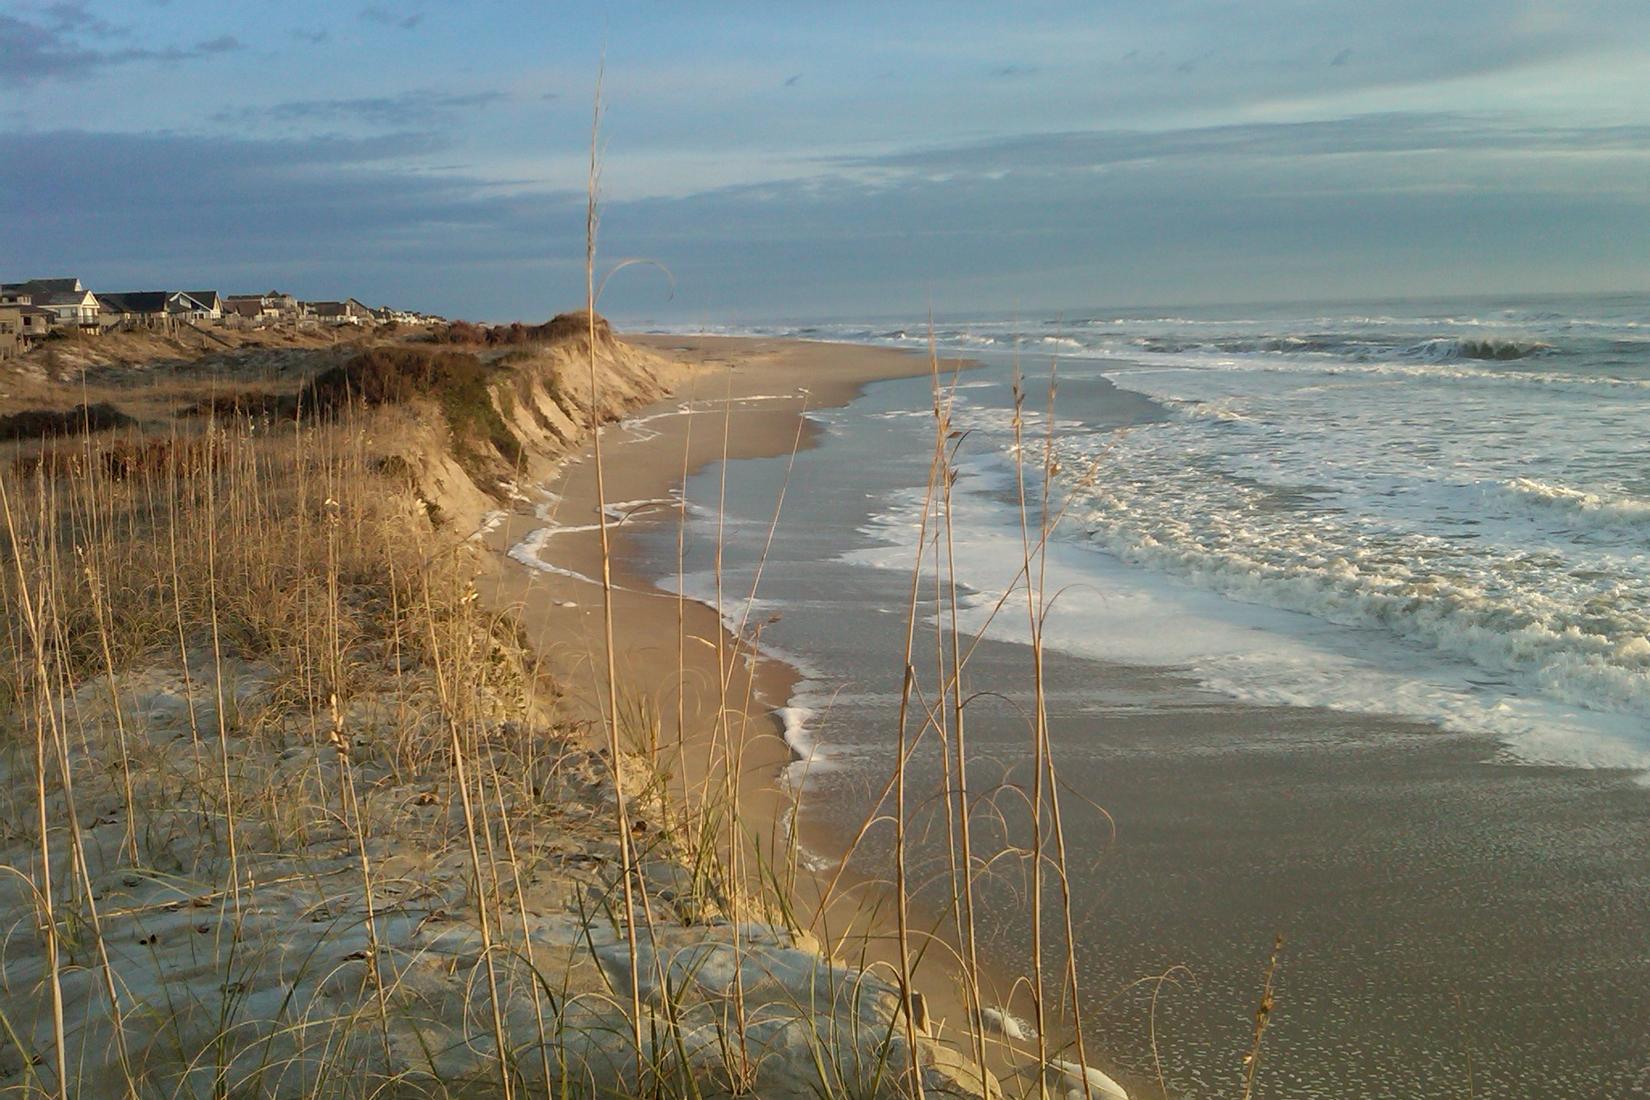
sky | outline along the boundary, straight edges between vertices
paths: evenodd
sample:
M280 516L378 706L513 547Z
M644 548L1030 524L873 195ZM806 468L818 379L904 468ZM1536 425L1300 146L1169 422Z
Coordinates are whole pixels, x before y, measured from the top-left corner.
M241 3L234 0L0 0L0 279L76 274L95 289L285 290L310 298L343 296L480 320L540 319L581 302L592 108L601 74L599 269L640 257L607 282L600 308L621 319L706 323L1018 313L1113 306L1650 290L1650 5L1641 0L1091 0L1087 2L520 2L516 0Z

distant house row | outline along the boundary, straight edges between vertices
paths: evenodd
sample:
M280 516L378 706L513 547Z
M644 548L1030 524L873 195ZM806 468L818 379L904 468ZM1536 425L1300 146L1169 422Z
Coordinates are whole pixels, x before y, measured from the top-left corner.
M92 292L77 278L38 278L15 283L0 283L0 359L15 354L46 338L69 333L95 335L122 330L177 331L180 327L222 326L236 328L254 328L285 324L297 327L323 325L427 324L443 321L439 317L385 307L372 309L352 297L341 301L302 301L282 292L222 296L213 290Z

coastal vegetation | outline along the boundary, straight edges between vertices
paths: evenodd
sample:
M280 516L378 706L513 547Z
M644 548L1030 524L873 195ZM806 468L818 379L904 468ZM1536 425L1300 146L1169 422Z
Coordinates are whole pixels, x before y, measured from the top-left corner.
M1124 1095L1083 1044L1058 781L1041 708L1028 719L1030 776L1005 812L1006 790L970 791L965 728L969 642L956 625L954 582L919 563L943 560L958 441L938 365L929 503L914 559L896 771L859 838L892 831L896 863L889 874L866 876L849 854L831 874L805 867L792 837L751 816L740 795L753 712L748 666L761 655L759 625L724 635L704 728L669 713L668 692L618 677L607 542L603 540L607 652L588 655L596 706L576 704L513 608L483 599L481 579L502 565L478 540L499 510L625 410L659 400L692 369L616 339L592 313L561 317L507 354L377 340L156 388L140 369L81 384L80 435L19 439L0 473L4 544L4 853L0 1087L22 1096L453 1095L839 1096ZM1032 955L1007 1004L991 999L976 941L976 883L1019 867L1031 912ZM1055 522L1048 462L1024 484L1027 579ZM938 681L916 671L920 598L932 588L951 619L937 634ZM944 868L907 865L907 832L937 816L948 836ZM997 610L1042 619L1038 584L1018 584ZM906 764L937 753L945 778L937 791L916 789ZM693 671L676 665L677 706Z

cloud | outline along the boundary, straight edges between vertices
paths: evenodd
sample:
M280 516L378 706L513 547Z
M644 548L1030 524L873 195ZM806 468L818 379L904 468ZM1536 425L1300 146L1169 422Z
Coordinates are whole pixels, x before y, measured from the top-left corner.
M1458 287L1633 285L1650 244L1650 199L1642 188L1650 131L1633 127L1565 128L1453 116L1392 115L1307 124L1257 124L1151 133L1093 132L1043 135L865 158L820 159L812 177L607 204L603 221L606 254L653 256L675 272L682 292L670 306L647 281L615 284L609 308L721 315L919 311L929 292L949 309L1034 304L1208 300L1360 294L1401 284L1421 295ZM570 173L567 187L504 181L470 167L435 168L450 148L427 133L276 139L60 131L1 133L0 192L15 197L7 257L20 269L79 269L84 277L125 282L292 286L303 294L347 293L487 319L537 316L580 295L584 195Z
M1354 51L1350 48L1344 48L1335 55L1330 62L1330 67L1343 67L1350 61Z
M29 86L48 81L85 78L105 68L143 62L176 63L207 58L244 48L233 36L223 35L186 47L147 48L129 47L110 49L87 46L78 40L77 35L106 39L126 37L130 29L89 17L82 4L60 3L45 9L46 23L33 23L0 12L0 86Z
M1643 190L1650 135L1626 130L1547 132L1531 128L1470 150L1431 145L1421 133L1379 139L1367 132L1348 144L1356 149L1408 149L1397 157L1334 154L1325 137L1256 129L1164 138L1152 145L1173 155L1137 157L1145 148L1112 151L1128 158L1124 169L1094 171L1089 154L1044 172L982 171L914 172L879 178L853 172L610 206L603 222L609 249L659 258L676 275L680 307L689 316L795 316L919 314L929 296L943 309L1007 310L1015 303L1043 306L1239 301L1455 293L1467 285L1483 291L1630 288L1645 282L1639 256L1650 247L1650 195ZM1211 151L1276 138L1295 149L1272 156L1229 156ZM662 306L619 289L609 310L656 317ZM1554 150L1601 153L1595 157L1552 156Z
M400 13L378 5L371 5L361 10L358 15L362 20L409 31L415 29L423 20L423 12Z
M238 51L245 48L244 44L231 35L222 35L199 43L193 48L192 55L197 56L207 56Z
M525 246L542 251L547 211L566 208L569 232L582 232L581 194L510 186L460 170L430 170L426 163L445 146L429 135L402 133L363 138L317 137L270 140L173 134L119 134L66 130L0 134L9 155L0 159L0 193L8 194L20 233L8 235L8 259L25 267L63 261L147 262L182 274L205 258L234 253L253 263L344 256L389 266L411 255L435 265L476 255L519 255Z
M422 90L415 90L388 96L290 101L269 106L226 109L211 116L213 121L227 125L245 125L255 123L355 122L367 125L400 129L423 129L442 116L481 110L508 99L507 93L494 90L459 94Z
M1521 153L1540 151L1644 151L1650 148L1650 126L1539 126L1508 118L1439 113L1387 113L1299 123L1253 123L1159 131L1076 131L1036 134L824 162L843 170L888 171L938 177L1014 173L1022 177L1102 169L1167 160L1196 160L1206 165L1244 161L1391 153L1436 153L1441 157L1493 150Z
M290 36L300 41L306 42L312 45L316 45L326 42L329 38L329 32L323 29L313 28L294 28L289 31Z
M1020 64L1012 64L997 67L992 70L992 76L1002 79L1008 79L1019 78L1034 75L1040 71L1040 67Z
M50 21L48 25L52 31L63 33L72 32L105 38L126 36L131 31L129 27L113 24L91 13L84 3L61 0L43 7L42 12Z

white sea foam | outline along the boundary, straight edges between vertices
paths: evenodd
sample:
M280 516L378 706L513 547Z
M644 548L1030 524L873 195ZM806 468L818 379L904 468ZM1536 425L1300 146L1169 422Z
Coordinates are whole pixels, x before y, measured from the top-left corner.
M785 771L784 779L788 789L801 790L811 774L832 770L832 762L813 737L809 723L818 716L813 708L794 703L777 709L775 713L782 723L784 740L795 758Z
M507 512L498 510L488 512L483 515L480 526L469 536L469 541L476 541L500 527L508 516Z
M659 578L655 583L660 590L681 595L718 613L723 625L730 633L750 638L754 627L784 610L782 606L761 596L752 596L749 587L725 578L721 594L718 599L716 574L710 571L689 572L683 577L672 575ZM803 690L824 676L819 669L802 655L788 651L774 644L771 638L761 638L760 655L783 663L796 670L804 681ZM791 700L791 704L801 706L805 701Z
M1519 477L1502 483L1502 487L1521 502L1555 510L1573 521L1605 527L1650 527L1650 499L1576 489L1531 478Z
M599 585L600 582L583 574L556 564L544 558L544 551L550 539L557 535L579 530L593 530L591 525L576 527L552 526L537 529L509 549L509 557L526 566L540 572L563 576L588 584Z
M670 496L659 498L646 498L608 503L603 510L611 525L624 523L634 518L644 517L663 511L680 508L680 497L674 493Z
M1523 690L1508 671L1497 675L1469 658L1453 660L1390 635L1392 621L1373 611L1363 619L1341 613L1356 600L1321 589L1310 578L1290 578L1312 597L1298 611L1285 606L1279 593L1254 576L1241 581L1210 566L1178 575L1163 567L1142 570L1126 559L1098 556L1071 539L1050 543L1047 591L1058 594L1044 640L1048 647L1106 661L1181 669L1209 688L1249 703L1317 707L1435 722L1453 730L1498 735L1522 761L1598 767L1650 768L1650 743L1641 714L1600 712L1538 691ZM1028 642L1023 592L1012 597L1005 613L992 614L1019 569L1021 534L990 496L997 482L990 480L956 494L957 569L973 593L961 616L964 627L1006 641ZM864 531L876 544L844 556L853 563L900 571L910 568L910 531L920 511L920 499L904 493ZM1480 629L1475 640L1496 650L1491 631ZM1600 676L1599 667L1563 671Z

